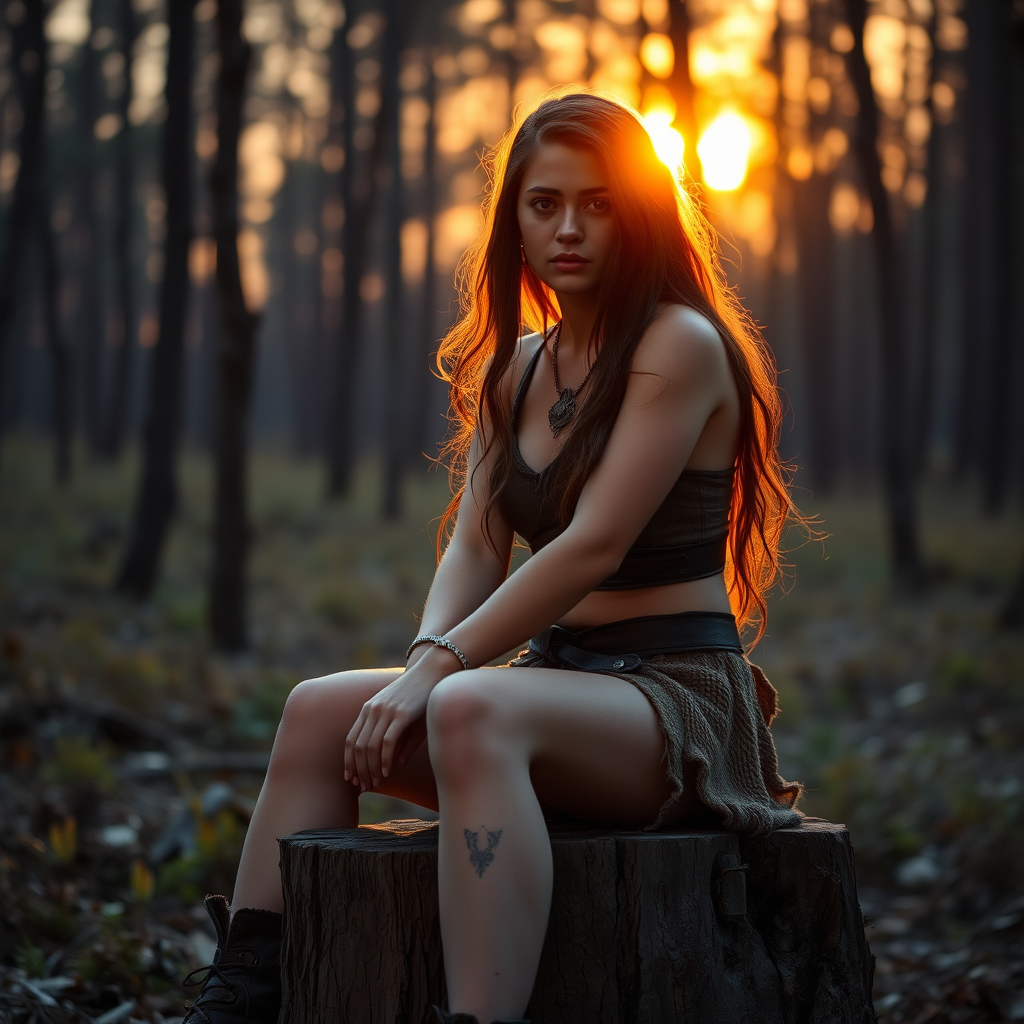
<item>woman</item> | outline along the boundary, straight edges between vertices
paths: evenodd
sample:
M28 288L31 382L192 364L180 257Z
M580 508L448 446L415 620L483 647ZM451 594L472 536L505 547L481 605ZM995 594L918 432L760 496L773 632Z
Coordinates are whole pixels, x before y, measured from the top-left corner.
M460 486L442 524L454 523L404 669L343 672L300 683L289 698L242 856L230 929L223 896L207 902L219 930L219 959L188 1018L222 1024L276 1020L281 897L276 837L302 829L356 826L358 794L372 789L438 809L441 924L451 1015L439 1019L488 1022L522 1017L531 992L546 927L552 882L546 811L611 826L654 828L704 820L755 834L795 823L798 786L780 780L768 725L774 713L774 689L745 659L736 628L756 617L763 632L766 591L778 575L778 541L791 507L775 445L780 412L770 360L715 264L709 229L658 158L639 119L622 105L590 94L570 93L546 100L507 134L495 153L484 229L464 263L465 315L442 344L439 360L450 384L456 430L447 450ZM516 533L529 541L534 557L507 576ZM504 668L482 667L532 637L529 649ZM521 338L522 323L539 330Z

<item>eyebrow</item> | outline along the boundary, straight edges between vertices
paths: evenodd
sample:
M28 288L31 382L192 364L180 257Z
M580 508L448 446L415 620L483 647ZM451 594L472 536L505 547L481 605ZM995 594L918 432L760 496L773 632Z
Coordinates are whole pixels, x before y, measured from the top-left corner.
M556 188L539 185L526 189L527 193L542 193L562 197L563 195L562 191ZM603 185L597 187L581 190L579 196L584 198L608 191L608 187Z

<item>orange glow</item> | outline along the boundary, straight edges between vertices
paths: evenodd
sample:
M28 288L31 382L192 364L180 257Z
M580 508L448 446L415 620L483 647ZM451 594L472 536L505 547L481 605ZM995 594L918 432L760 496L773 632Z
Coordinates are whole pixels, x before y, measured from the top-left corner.
M680 172L685 151L685 142L681 133L671 126L675 113L674 109L657 108L644 115L643 121L658 156L665 165L676 174Z
M734 191L742 185L747 173L752 140L748 125L742 116L734 112L726 112L719 115L704 132L697 146L705 181L709 188L718 191Z
M674 65L674 50L670 37L660 33L649 33L643 39L640 48L640 60L649 73L657 78L668 78L672 73Z

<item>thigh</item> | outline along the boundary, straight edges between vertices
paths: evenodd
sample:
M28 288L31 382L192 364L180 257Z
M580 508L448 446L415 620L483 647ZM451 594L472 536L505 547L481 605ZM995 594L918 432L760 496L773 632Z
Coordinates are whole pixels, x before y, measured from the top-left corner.
M492 669L472 674L498 712L499 719L526 745L534 788L541 803L578 818L601 824L645 825L654 821L671 790L664 760L665 745L658 717L646 697L631 683L610 675L554 669L517 667Z
M303 758L313 757L343 778L345 740L364 703L400 675L403 668L342 671L306 680L295 687L288 699L273 753L274 761L294 755ZM422 743L405 765L394 771L377 791L437 810L436 786L426 743Z

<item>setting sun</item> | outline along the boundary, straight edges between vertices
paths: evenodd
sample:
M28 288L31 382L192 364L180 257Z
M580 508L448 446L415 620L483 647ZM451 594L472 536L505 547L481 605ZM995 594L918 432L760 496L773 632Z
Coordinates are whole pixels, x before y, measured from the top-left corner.
M700 158L705 182L709 188L718 191L733 191L741 185L746 177L751 146L751 133L746 121L737 113L729 112L719 115L706 130L698 143L697 151Z
M665 109L653 109L642 117L659 159L675 173L679 173L682 165L685 148L684 137L672 126L673 111Z

